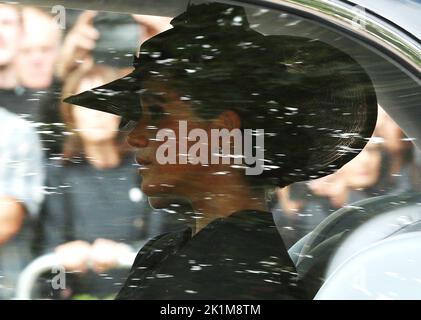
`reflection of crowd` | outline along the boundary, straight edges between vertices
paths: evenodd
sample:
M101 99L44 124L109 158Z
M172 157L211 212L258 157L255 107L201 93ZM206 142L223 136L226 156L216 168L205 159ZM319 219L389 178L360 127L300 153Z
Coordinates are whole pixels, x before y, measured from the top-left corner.
M313 181L294 184L286 188L277 190L273 208L277 224L287 246L291 246L302 237L314 229L323 219L336 210L357 201L372 197L389 194L396 194L406 192L417 191L418 172L414 157L414 147L410 139L406 138L403 132L381 107L379 107L379 114L375 132L367 145L361 153L337 172L331 175Z
M137 251L147 239L177 225L178 220L167 212L153 211L139 187L140 183L132 154L125 142L124 134L118 131L119 117L60 103L62 96L79 92L113 80L121 76L131 65L131 60L100 61L98 57L117 56L128 57L135 52L140 42L167 28L169 20L164 18L153 19L143 16L129 16L129 25L140 30L138 42L128 44L134 49L127 52L116 52L111 48L102 55L93 52L102 37L94 25L98 13L68 11L67 21L73 22L64 31L58 26L50 12L36 8L5 4L0 4L0 127L2 137L0 159L0 298L12 298L18 275L25 265L38 255L55 251L66 271L77 274L70 277L70 289L52 293L41 286L42 292L63 298L80 293L109 294L117 291L127 271L112 270L117 264L119 258L132 251ZM107 14L111 24L119 20L121 15Z

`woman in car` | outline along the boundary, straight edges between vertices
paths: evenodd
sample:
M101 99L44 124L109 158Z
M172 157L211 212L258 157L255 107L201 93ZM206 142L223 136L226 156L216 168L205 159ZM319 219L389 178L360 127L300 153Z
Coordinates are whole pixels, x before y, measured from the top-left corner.
M67 98L68 102L121 115L136 125L129 135L128 142L138 150L137 161L141 166L142 188L154 208L166 208L176 201L187 202L192 206L191 227L156 237L139 252L126 284L118 295L118 299L282 299L309 298L296 281L296 271L266 205L267 190L326 175L335 171L355 156L363 148L375 125L377 105L371 81L360 66L346 54L321 42L292 37L264 36L250 29L243 8L214 3L190 6L185 13L172 20L173 28L143 43L134 64L135 69L130 75L104 86ZM224 143L224 132L233 134ZM217 131L223 138L211 139Z

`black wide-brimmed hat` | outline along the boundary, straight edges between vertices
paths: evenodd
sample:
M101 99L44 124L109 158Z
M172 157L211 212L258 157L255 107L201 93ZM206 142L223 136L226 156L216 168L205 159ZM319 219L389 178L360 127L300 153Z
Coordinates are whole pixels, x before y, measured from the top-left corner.
M140 96L152 90L146 86L147 80L158 81L179 93L183 100L188 100L204 119L208 119L227 109L234 109L240 116L246 129L265 129L265 166L264 177L283 178L277 185L286 185L292 182L306 180L332 173L354 157L360 152L373 132L377 116L377 102L372 82L362 67L347 54L329 45L316 40L287 36L265 36L250 28L243 8L225 4L214 3L189 6L185 12L171 21L173 28L154 37L142 44L138 56L134 56L134 71L121 79L67 98L64 102L112 113L121 116L123 125L130 121L137 122L141 117Z

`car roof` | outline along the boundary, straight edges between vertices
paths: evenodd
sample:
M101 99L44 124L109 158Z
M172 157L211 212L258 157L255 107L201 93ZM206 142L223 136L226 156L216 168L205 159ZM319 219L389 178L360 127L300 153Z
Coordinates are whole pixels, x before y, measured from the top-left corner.
M370 0L352 0L352 2L374 12L380 16L392 22L421 40L421 21L420 17L421 9L421 1L417 0L398 1L394 0L378 0L374 1Z

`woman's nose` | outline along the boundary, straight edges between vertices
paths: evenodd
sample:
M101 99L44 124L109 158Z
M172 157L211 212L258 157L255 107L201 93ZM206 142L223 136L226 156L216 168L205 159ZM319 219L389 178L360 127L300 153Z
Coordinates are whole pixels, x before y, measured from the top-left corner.
M132 131L128 134L127 141L129 145L135 148L143 148L147 146L149 141L149 140L145 134L144 126L137 125Z

